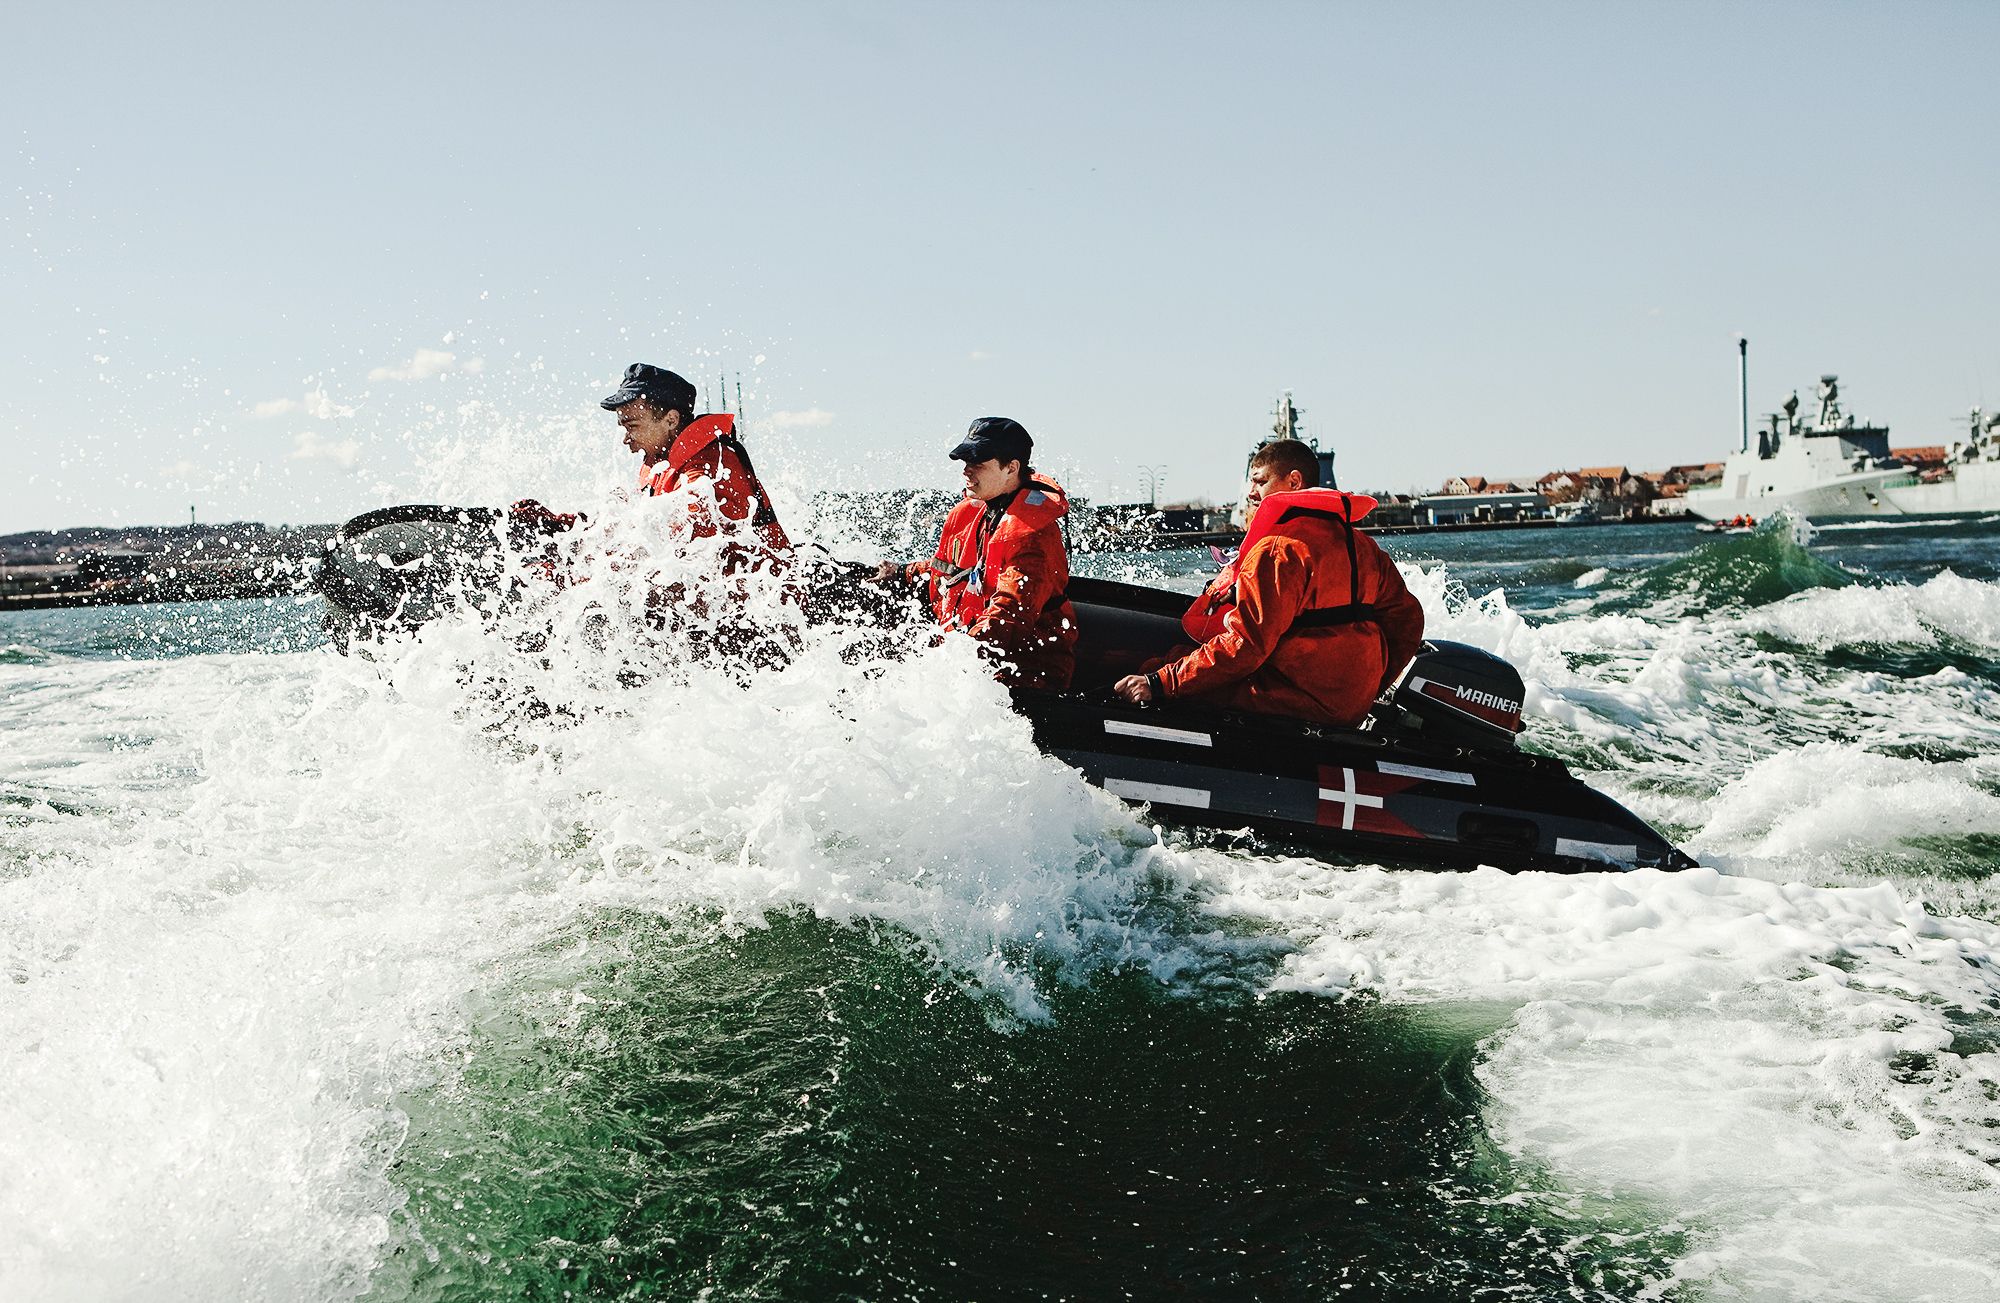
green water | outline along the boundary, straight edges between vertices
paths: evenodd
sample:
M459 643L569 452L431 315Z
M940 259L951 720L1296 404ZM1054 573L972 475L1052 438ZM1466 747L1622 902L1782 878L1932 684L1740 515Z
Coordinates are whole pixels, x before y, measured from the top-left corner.
M693 1297L866 1299L1244 1297L1385 1297L1629 1296L1681 1247L1678 1233L1648 1229L1646 1209L1592 1207L1540 1190L1485 1140L1472 1068L1481 1039L1507 1023L1511 1007L1473 1005L1391 1008L1296 995L1205 1001L1130 971L1059 995L1049 1025L1002 1028L893 938L791 916L737 937L718 937L709 924L614 914L589 929L589 963L564 971L562 985L492 991L482 1002L474 1059L451 1084L411 1106L412 1131L396 1170L411 1199L400 1225L406 1240L377 1288L420 1299Z

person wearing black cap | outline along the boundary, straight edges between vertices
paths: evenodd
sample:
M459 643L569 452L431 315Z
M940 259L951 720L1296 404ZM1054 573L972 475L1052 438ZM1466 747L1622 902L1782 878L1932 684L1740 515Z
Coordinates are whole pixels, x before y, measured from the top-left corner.
M735 415L725 413L695 417L696 386L674 372L640 362L628 366L619 389L601 400L601 406L616 413L627 449L642 455L641 488L655 497L701 482L703 492L690 504L692 537L708 537L747 525L773 555L789 552L791 544L734 428Z
M927 579L933 610L946 629L961 629L994 649L1003 664L1001 679L1011 684L1057 689L1066 688L1073 673L1077 635L1075 613L1065 594L1070 575L1060 522L1069 508L1061 486L1029 469L1033 440L1019 422L1006 417L982 417L972 422L966 437L948 455L963 463L964 498L947 517L934 558L903 568L910 580ZM884 566L883 577L895 574L895 566Z
M688 537L703 538L750 529L768 560L790 552L790 542L734 428L734 416L727 413L695 417L696 387L676 373L641 362L627 367L620 388L600 401L603 408L616 412L626 448L642 456L641 489L650 496L664 495L699 483L701 491L690 497ZM534 499L525 499L510 509L510 528L518 540L562 532L579 524L579 516L552 512ZM746 561L732 551L731 570Z

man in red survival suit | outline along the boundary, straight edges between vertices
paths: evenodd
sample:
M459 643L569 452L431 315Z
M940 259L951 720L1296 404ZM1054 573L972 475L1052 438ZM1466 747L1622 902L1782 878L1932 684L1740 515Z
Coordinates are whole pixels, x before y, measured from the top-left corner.
M1353 526L1375 506L1374 499L1317 487L1318 461L1312 449L1294 439L1267 443L1253 455L1248 500L1253 514L1238 556L1206 589L1183 617L1183 626L1199 645L1149 673L1126 676L1113 685L1117 694L1137 704L1169 699L1348 726L1359 723L1376 697L1421 648L1424 614L1388 555Z
M1066 596L1070 573L1060 523L1069 508L1061 486L1031 470L1032 438L1020 423L1007 417L982 417L972 422L965 438L948 455L963 463L964 499L948 514L934 558L901 568L885 563L879 577L886 579L900 572L912 581L927 580L933 609L944 628L962 630L991 647L1002 663L1001 680L1012 685L1065 689L1074 670L1077 629L1074 611Z
M696 386L674 372L644 363L634 363L626 369L621 387L601 401L601 406L616 413L625 448L642 456L640 487L649 496L661 496L692 485L702 490L688 495L688 538L708 538L720 534L745 536L724 550L728 570L782 563L792 546L734 428L735 416L725 413L695 417ZM575 515L555 513L531 499L514 504L509 521L517 539L567 530L579 522Z

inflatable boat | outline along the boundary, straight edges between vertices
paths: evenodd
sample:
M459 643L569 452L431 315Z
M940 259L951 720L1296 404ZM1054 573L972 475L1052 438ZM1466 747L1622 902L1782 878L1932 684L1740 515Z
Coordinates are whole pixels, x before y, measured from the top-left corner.
M1631 812L1573 776L1560 760L1519 750L1523 681L1509 663L1473 646L1431 640L1358 728L1342 728L1180 705L1136 707L1111 694L1110 684L1185 639L1179 623L1188 595L1078 576L1068 590L1080 625L1077 672L1070 691L1015 690L1015 706L1031 721L1037 745L1096 785L1179 826L1252 832L1344 859L1424 867L1570 871L1688 868L1695 862ZM410 632L476 593L497 591L507 582L501 513L489 510L412 505L368 513L347 523L329 544L317 577L337 647ZM828 593L866 592L853 566L824 562L836 572L811 588ZM824 618L880 617L883 602L851 601Z

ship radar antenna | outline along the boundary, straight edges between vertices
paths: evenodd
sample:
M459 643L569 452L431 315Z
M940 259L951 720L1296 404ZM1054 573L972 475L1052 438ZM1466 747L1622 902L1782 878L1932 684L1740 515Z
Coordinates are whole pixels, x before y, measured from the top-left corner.
M1820 379L1820 414L1818 424L1820 429L1825 430L1838 427L1842 421L1842 412L1839 399L1838 377L1834 374L1823 374Z

